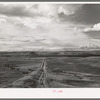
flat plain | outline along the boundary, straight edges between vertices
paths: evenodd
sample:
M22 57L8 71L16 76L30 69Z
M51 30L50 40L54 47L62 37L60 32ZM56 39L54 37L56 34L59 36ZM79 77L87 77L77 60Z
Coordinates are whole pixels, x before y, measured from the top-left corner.
M89 56L66 56L60 55L62 56L48 56L46 52L46 57L45 55L41 56L36 56L40 53L28 52L6 52L8 53L3 52L1 53L0 54L0 87L3 88L79 88L83 87L81 88L89 87L87 88L96 87L100 87L100 56L93 56L95 55Z

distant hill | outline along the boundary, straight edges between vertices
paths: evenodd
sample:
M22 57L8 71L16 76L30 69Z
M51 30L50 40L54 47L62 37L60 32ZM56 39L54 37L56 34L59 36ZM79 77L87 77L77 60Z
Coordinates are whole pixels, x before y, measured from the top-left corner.
M72 51L68 50L70 51L66 50L68 51L28 51L24 52L26 51L14 52L0 52L0 57L57 57L61 56L70 57L81 57L96 56L100 56L100 50L82 50L84 51L80 50L81 51L77 50L73 51L72 49Z

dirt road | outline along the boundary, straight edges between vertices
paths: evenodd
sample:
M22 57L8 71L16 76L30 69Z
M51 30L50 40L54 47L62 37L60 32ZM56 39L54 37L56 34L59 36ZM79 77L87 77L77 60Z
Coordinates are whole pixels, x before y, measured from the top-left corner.
M46 58L44 58L42 63L41 67L43 71L39 79L39 84L40 82L41 87L46 88L47 87L46 84L45 79L46 81Z
M34 88L47 88L46 81L46 73L47 75L46 68L46 58L43 58L42 64L41 65L39 69L35 71L32 71L32 72L17 80L10 84L11 85L3 86L4 87L18 87L23 88L21 87Z

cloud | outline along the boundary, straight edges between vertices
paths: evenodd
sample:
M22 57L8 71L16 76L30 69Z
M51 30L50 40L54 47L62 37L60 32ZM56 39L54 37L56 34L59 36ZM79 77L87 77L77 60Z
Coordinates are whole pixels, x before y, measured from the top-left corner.
M70 15L75 13L75 11L79 9L82 5L83 4L62 4L64 5L60 5L58 12L59 13L64 13L66 15Z
M86 28L85 27L84 32L95 31L100 31L100 23L96 23L98 24L92 25L94 26L90 28Z
M78 47L80 45L79 42L79 41L83 42L89 38L81 32L76 29L76 27L74 30L74 26L71 28L67 28L71 26L62 23L58 23L53 21L49 22L43 22L39 20L41 19L33 19L35 20L24 18L20 18L19 23L15 17L16 21L12 21L11 22L12 18L8 20L7 21L6 23L2 23L2 26L0 28L0 35L2 39L0 39L0 44L1 50L21 50L32 49L37 48L38 50L40 46L41 48L45 49L49 48L51 49L55 48L74 47ZM36 23L38 25L34 27L35 28L31 27L31 26ZM18 22L17 24L14 22Z
M30 11L29 13L26 7L22 5L12 5L10 4L6 5L0 4L0 14L3 14L9 16L22 16L20 17L24 16L28 16L31 15Z
M28 50L32 49L33 50L37 48L38 49L57 49L73 47L79 48L81 44L82 45L87 45L91 43L93 43L93 45L100 45L100 41L93 40L95 36L85 31L83 31L83 28L87 29L86 28L87 26L82 24L74 24L75 20L77 23L82 22L83 22L83 19L79 20L81 21L78 20L79 16L80 15L82 19L81 11L84 11L82 12L84 16L87 15L85 16L89 15L85 13L89 12L84 10L83 9L83 5L71 5L63 4L59 5L55 4L22 4L10 4L4 5L4 4L0 6L0 20L1 24L0 29L0 46L1 50ZM88 28L90 30L94 30L92 29L99 30L100 30L100 23L96 24L92 27ZM64 24L60 19L61 17L58 15L60 14L64 14L62 17L62 19L65 19ZM76 19L76 20L74 19L75 17ZM78 14L77 16L75 15ZM2 17L5 16L7 17ZM68 17L70 16L71 18ZM72 23L70 22L73 21Z
M92 43L88 44L82 45L84 44L80 45L80 48L85 49L100 49L100 46L96 45Z
M77 7L79 8L75 10L74 13L68 16L66 16L66 15L62 13L62 16L60 17L62 17L64 21L69 21L73 23L73 22L77 23L86 24L95 24L100 22L100 4L83 4L85 5L81 5L80 7Z
M30 27L28 28L35 29L36 27L45 26L46 26L52 22L52 19L44 17L35 17L37 18L32 19L34 18L30 18L20 19L20 22L18 23L21 23L25 26ZM45 21L44 22L44 20L45 20Z
M15 4L11 3L7 4L4 3L0 4L0 14L3 14L8 16L12 16L27 17L42 16L56 17L57 19L58 13L64 12L67 16L68 15L72 14L82 5L77 4L79 5L75 4L76 5L67 4L40 4L30 3L32 4L28 3L24 4L23 3L17 4L17 3Z
M0 14L1 14L12 17L14 16L15 17L43 17L55 18L56 21L60 20L60 21L64 20L62 21L67 22L86 24L95 24L100 22L100 12L99 14L100 8L100 4L40 4L30 3L32 4L28 3L29 4L25 3L17 4L17 3L15 4L11 3L13 4L8 4L2 3L4 4L0 4Z
M0 18L0 24L3 23L5 23L7 20L4 18Z
M88 25L87 27L83 29L83 32L88 36L95 39L100 39L100 23L96 23L98 24L95 24L89 27Z
M82 45L81 43L80 48L85 49L100 49L100 40L98 39L90 39L89 41L86 40Z
M12 16L27 17L42 16L51 16L55 15L58 9L59 5L55 5L43 4L37 4L31 3L33 4L10 4L4 5L6 4L0 4L0 14L3 14L8 16Z

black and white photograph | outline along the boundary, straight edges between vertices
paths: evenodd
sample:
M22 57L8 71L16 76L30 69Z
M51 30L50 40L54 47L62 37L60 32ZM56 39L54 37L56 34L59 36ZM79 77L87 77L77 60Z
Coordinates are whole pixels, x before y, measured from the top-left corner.
M47 3L25 2L27 3L21 2L16 3L12 2L0 2L0 88L100 88L100 4L74 3Z

